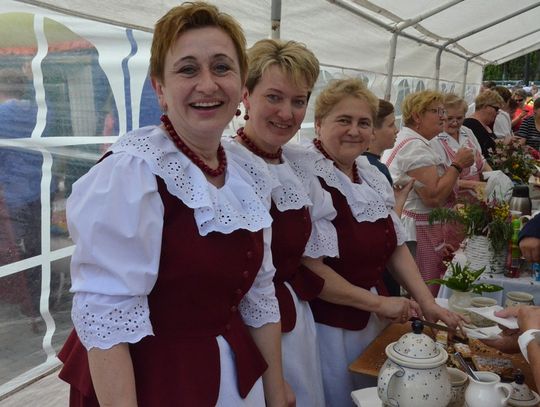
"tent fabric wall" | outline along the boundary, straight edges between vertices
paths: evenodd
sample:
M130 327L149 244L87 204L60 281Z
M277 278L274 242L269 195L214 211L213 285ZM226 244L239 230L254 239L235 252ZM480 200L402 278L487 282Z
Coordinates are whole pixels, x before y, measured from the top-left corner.
M15 139L0 135L0 151L9 148L40 154L40 207L36 213L41 249L39 254L0 262L0 343L7 346L0 346L0 398L57 365L56 353L70 329L69 260L74 248L65 228L65 199L69 194L71 184L90 167L120 134L148 123L156 123L159 112L146 75L152 28L159 17L179 2L170 0L148 2L88 0L1 0L0 8L0 66L31 66L29 96L37 105L37 119L32 134ZM442 54L439 78L435 66L438 47L473 30L519 10L514 3L504 0L464 0L403 30L404 36L398 36L391 88L391 98L399 114L401 101L406 94L438 85L442 91L463 92L468 102L472 101L477 93L485 64L539 48L538 35L525 36L540 19L540 2L525 0L518 5L521 9L529 7L529 11L449 45ZM301 134L311 134L313 125L313 102L317 94L332 77L351 76L360 78L381 98L387 87L392 34L409 21L449 2L425 0L397 1L341 1L367 17L362 17L328 0L282 0L281 32L282 39L293 39L303 42L316 53L322 63L321 71ZM259 39L269 37L271 0L215 0L214 4L238 19L244 28L250 45ZM510 39L522 35L521 40L497 47ZM240 124L234 120L227 131L231 132ZM463 74L468 57L467 76ZM0 213L3 222L7 215ZM473 56L492 49L478 57Z

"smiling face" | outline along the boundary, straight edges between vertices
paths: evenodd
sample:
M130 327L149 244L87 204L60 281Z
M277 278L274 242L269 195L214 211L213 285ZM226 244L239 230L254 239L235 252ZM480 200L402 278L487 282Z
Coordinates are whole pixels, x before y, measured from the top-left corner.
M351 166L355 159L364 152L366 151L373 137L373 119L372 112L369 105L366 101L352 96L349 96L344 98L331 109L326 116L316 121L316 129L318 137L326 151L334 161L340 165L347 167Z
M447 107L447 116L444 128L447 133L453 137L457 137L457 136L465 118L465 113L464 115L463 109L454 107Z
M222 30L214 26L189 30L180 35L165 58L163 81L152 78L152 82L162 108L168 115L175 129L182 138L193 140L200 138L210 138L219 140L224 129L232 118L240 101L242 85L237 54L232 39Z
M376 144L376 149L381 152L394 146L396 140L396 136L398 132L395 121L395 116L393 112L384 118L380 127L380 128L373 127L374 139L372 146Z
M244 91L243 103L249 112L249 119L246 123L245 132L259 147L268 152L275 152L296 134L305 116L308 102L309 89L306 83L298 85L277 65L272 65L266 69L251 93Z

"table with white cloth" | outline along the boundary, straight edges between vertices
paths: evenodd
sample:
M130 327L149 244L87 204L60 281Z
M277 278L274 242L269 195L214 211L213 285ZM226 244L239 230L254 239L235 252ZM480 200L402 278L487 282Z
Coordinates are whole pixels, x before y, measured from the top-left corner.
M493 293L485 292L481 296L497 299L499 305L504 306L504 302L506 297L506 293L512 291L520 291L529 293L534 296L534 302L536 305L540 305L540 281L536 281L529 271L521 274L521 276L517 278L513 278L505 277L503 273L484 273L478 278L478 283L484 283L495 284L503 287L503 291L491 292ZM452 294L452 290L445 286L441 286L437 296L439 298L449 298ZM454 257L454 261L458 259L459 262L463 264L464 255L462 251L458 251Z

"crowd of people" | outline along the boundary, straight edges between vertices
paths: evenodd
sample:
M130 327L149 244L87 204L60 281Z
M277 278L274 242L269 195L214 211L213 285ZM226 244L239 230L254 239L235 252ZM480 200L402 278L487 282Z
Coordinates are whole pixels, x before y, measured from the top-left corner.
M74 329L59 355L64 364L59 376L70 384L70 406L352 406L351 390L374 385L373 378L349 373L348 366L388 324L418 317L457 328L464 318L436 304L436 287L429 287L422 281L443 274L443 261L459 244L459 232L432 227L426 220L432 208L455 204L458 194L469 194L488 167L484 148L493 137L492 125L504 102L496 91L483 92L477 99L471 129L464 127L467 104L459 97L428 90L407 95L402 106L403 127L398 133L392 104L379 99L358 79L333 80L316 98L314 135L298 144L288 143L300 129L319 71L319 60L305 45L294 41L261 40L247 50L244 34L235 19L207 3L195 2L174 7L157 22L152 43L149 75L163 114L161 124L139 128L123 135L88 173L75 182L67 204L69 232L76 245L71 264ZM221 138L225 128L234 116L244 115L245 124L233 137Z

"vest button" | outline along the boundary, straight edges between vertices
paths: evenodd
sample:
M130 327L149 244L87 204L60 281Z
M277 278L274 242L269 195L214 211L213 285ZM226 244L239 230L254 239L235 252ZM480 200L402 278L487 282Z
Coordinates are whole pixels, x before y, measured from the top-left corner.
M253 258L253 253L252 251L248 251L246 254L247 258L249 259Z
M231 325L230 324L226 324L225 326L225 330L228 331L231 329Z
M241 294L242 296L243 292L240 288L235 290L236 295L240 296Z
M244 270L246 271L243 271L242 276L243 274L243 278L247 278L249 275L249 274L248 270Z
M237 310L237 308L234 304L233 307L232 305L230 309L231 311L232 312L236 312Z

